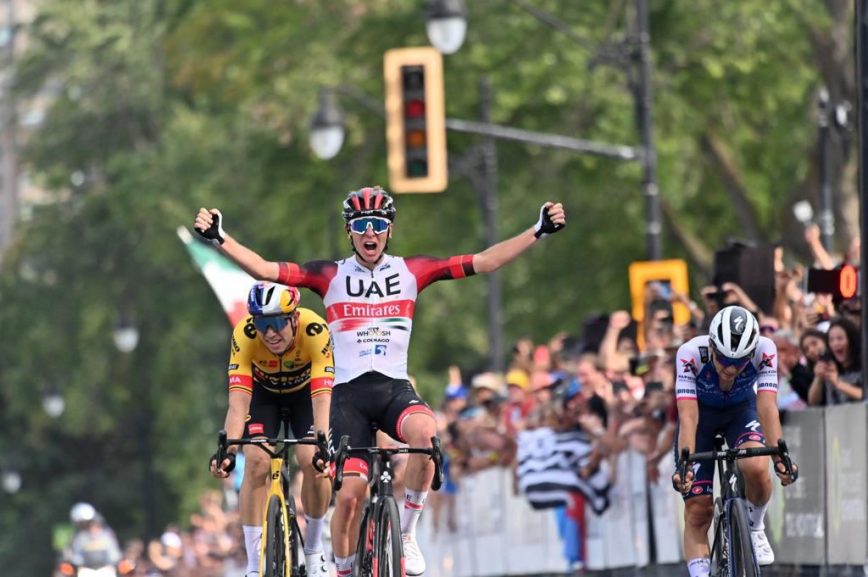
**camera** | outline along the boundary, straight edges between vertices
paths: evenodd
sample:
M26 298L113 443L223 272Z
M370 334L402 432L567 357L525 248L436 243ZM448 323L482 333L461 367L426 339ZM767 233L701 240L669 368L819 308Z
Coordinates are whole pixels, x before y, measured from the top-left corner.
M819 359L820 361L829 362L834 362L834 357L830 350L829 352L828 350L826 351L820 355Z

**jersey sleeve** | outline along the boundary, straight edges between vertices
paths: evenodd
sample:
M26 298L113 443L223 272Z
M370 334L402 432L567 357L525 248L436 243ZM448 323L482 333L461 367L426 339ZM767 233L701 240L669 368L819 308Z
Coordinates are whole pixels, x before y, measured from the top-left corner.
M311 361L310 384L310 390L311 398L324 394L330 394L334 383L334 363L333 344L327 324L323 319L311 311L305 311L307 321L302 329L304 331L305 343Z
M776 346L772 340L766 337L760 337L756 352L754 358L757 368L757 393L766 392L777 393L778 385L778 358Z
M252 362L251 353L256 335L255 329L249 316L236 324L232 334L228 370L228 382L229 392L238 391L252 394L253 381L252 376Z
M312 261L301 265L290 262L279 262L278 282L285 285L308 288L316 293L321 297L325 296L331 279L336 275L337 265L334 261Z
M424 288L439 280L456 279L464 278L475 274L473 267L473 255L459 255L446 258L438 258L426 256L418 256L406 258L405 262L411 273L415 276L417 283L417 291L421 292Z
M680 346L676 355L676 401L689 400L697 400L696 378L700 367L698 352L694 346L689 342Z

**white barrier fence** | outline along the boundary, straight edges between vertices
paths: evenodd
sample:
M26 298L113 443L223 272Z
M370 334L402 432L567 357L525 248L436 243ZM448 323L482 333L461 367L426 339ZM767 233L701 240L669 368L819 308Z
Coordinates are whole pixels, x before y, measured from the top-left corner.
M559 529L558 516L554 510L533 511L523 496L514 493L512 471L498 468L486 470L460 480L455 506L457 526L453 533L446 528L445 513L441 514L440 527L435 527L430 509L422 517L418 541L427 561L426 577L486 577L490 576L565 573L572 569L565 550L567 541ZM600 517L588 509L584 512L585 528L582 532L583 564L590 569L598 569L648 565L650 556L649 505L653 521L654 544L658 563L674 563L681 559L680 534L681 498L670 488L667 473L660 484L648 487L644 455L626 451L619 456L615 473L615 482L610 492L611 507ZM661 463L661 471L673 470L672 456ZM575 525L565 529L579 532Z

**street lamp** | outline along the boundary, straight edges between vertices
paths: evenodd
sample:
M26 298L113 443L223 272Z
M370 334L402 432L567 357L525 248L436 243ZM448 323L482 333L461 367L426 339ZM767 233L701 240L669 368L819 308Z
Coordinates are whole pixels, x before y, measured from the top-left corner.
M137 328L132 322L127 314L122 314L113 330L113 338L116 348L123 353L129 353L136 349L139 339L139 332Z
M467 13L463 0L428 0L425 11L427 36L432 45L440 52L444 54L451 54L459 50L464 41L467 27Z
M0 473L0 485L2 485L3 491L9 494L15 494L20 490L22 483L22 478L19 472L8 468Z
M330 159L337 155L341 148L345 137L344 120L343 113L337 104L332 91L326 87L320 90L318 108L311 122L309 141L311 147L318 158L325 160Z
M57 387L50 385L43 391L42 406L47 415L52 418L57 418L61 416L65 409L65 399L57 388Z

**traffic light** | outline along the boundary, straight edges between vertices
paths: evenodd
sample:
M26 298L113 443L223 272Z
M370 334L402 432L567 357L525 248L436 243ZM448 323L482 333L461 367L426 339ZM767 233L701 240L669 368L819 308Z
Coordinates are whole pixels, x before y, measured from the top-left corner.
M442 56L436 49L428 47L392 49L386 52L384 58L386 129L390 191L400 193L442 192L448 185Z
M640 348L644 348L644 331L642 324L645 319L646 309L645 295L647 286L656 282L656 289L660 299L668 300L674 290L685 295L689 294L687 265L685 261L677 259L653 261L637 261L630 264L628 270L632 309L631 316L641 326L637 333L637 342ZM687 307L681 303L675 301L672 305L672 315L674 324L684 324L690 320L691 314Z

